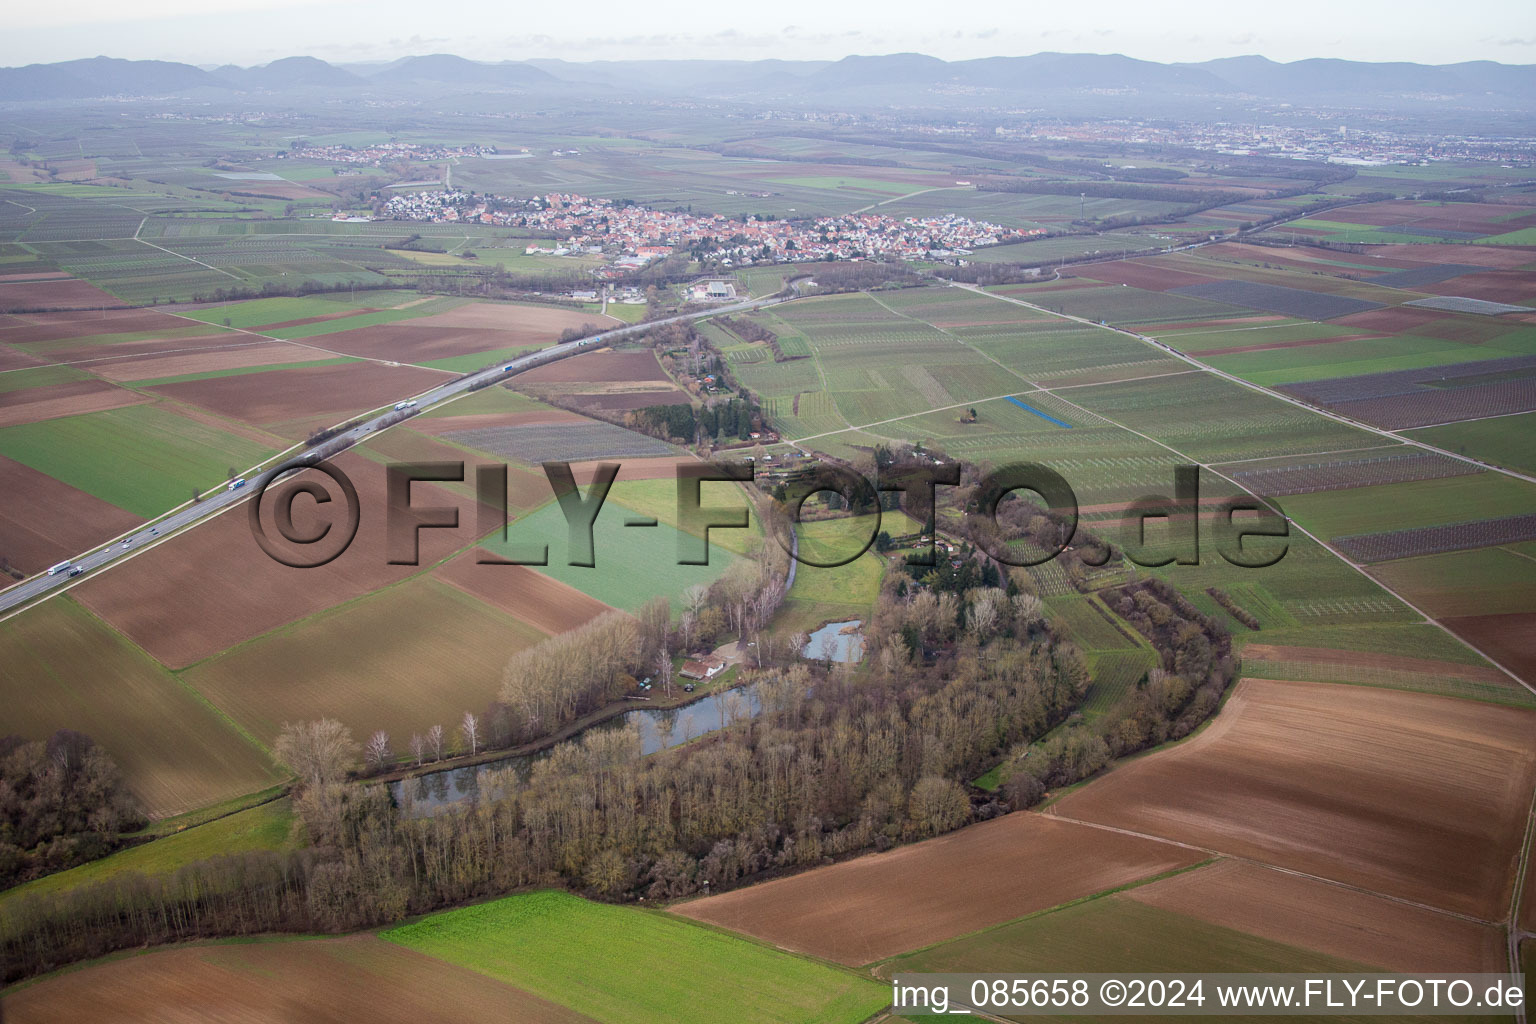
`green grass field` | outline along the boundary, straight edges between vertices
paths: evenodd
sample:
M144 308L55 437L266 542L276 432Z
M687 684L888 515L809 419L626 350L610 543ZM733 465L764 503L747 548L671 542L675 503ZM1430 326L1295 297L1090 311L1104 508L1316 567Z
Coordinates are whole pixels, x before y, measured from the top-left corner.
M211 858L260 850L277 850L289 845L293 835L295 818L291 802L286 798L280 798L174 834L122 850L101 859L43 877L0 893L0 912L10 900L38 895L64 892L127 873L154 875L170 874L186 864Z
M1503 548L1483 548L1472 550L1395 560L1371 566L1372 575L1405 595L1432 616L1453 616L1516 613L1536 608L1536 560Z
M888 990L878 982L660 913L589 902L564 893L547 891L514 896L431 916L381 933L384 939L501 980L604 1022L615 1024L769 1024L857 1024L888 1004Z
M511 524L507 540L492 539L481 546L504 557L515 557L529 545L548 547L548 564L533 568L614 607L633 611L655 596L668 596L676 608L679 596L691 585L709 583L723 573L736 557L717 544L710 544L709 565L678 565L680 531L662 522L650 527L625 527L626 519L643 514L609 497L593 525L594 567L570 566L566 517L557 503L552 502Z
M409 293L386 291L366 291L360 300L348 301L344 298L318 297L293 298L279 297L223 304L187 311L184 315L212 324L227 325L233 328L249 329L271 324L343 312L351 309L393 305L408 300Z
M0 429L0 453L144 518L154 518L190 499L194 490L204 490L226 479L229 467L243 470L273 454L273 450L171 412L165 404L156 402Z
M1536 427L1536 413L1524 413L1407 431L1406 435L1452 452L1466 455L1505 467L1536 474L1536 446L1530 442Z
M1286 514L1326 538L1529 513L1536 505L1536 484L1499 474L1488 473L1288 496L1283 500Z
M710 529L710 544L743 556L762 541L763 529L756 512L738 484L720 481L707 481L701 484L700 503L702 507L745 508L749 510L748 528L744 529ZM623 506L623 515L633 512L656 518L661 525L678 528L677 502L678 486L675 478L643 480L618 480L609 491L609 499ZM697 536L702 534L695 530L690 532Z
M1212 366L1264 386L1426 367L1483 359L1506 358L1514 353L1497 347L1497 342L1482 346L1465 345L1439 339L1402 335L1375 339L1363 339L1310 346L1200 357ZM1251 345L1270 340L1261 332L1253 332L1259 336L1248 340Z
M0 395L32 388L56 385L73 381L91 379L91 374L72 366L58 365L15 370L0 374Z

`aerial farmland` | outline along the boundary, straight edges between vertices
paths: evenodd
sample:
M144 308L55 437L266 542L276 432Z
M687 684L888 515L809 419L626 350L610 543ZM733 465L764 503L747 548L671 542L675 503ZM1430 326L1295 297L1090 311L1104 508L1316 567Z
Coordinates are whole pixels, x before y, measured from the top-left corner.
M247 67L238 33L194 62L87 59L0 69L0 749L0 1016L7 1020L509 1020L564 1024L1021 1020L930 977L1248 974L1530 978L1536 928L1536 190L1527 65L1375 62L1157 61L1078 55L741 60L631 59L472 60L359 41L357 63L300 57Z

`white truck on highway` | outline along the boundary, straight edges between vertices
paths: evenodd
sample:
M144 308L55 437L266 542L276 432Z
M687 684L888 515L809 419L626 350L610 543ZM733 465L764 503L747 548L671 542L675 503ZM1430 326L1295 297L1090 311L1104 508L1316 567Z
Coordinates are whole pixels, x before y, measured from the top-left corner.
M51 567L47 571L47 575L54 576L71 568L72 564L71 560L65 560Z

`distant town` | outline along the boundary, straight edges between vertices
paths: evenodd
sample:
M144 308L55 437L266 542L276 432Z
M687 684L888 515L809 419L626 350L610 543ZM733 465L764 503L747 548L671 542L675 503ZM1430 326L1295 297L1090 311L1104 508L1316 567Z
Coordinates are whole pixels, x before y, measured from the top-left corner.
M391 197L384 205L385 216L394 220L477 224L534 229L553 236L550 246L530 246L528 252L610 254L617 269L633 269L678 251L687 251L696 260L716 261L724 266L866 258L943 259L966 255L976 248L1045 233L1042 229L1022 231L957 215L897 218L873 212L788 220L657 210L633 203L559 193L520 199L458 191L412 193Z

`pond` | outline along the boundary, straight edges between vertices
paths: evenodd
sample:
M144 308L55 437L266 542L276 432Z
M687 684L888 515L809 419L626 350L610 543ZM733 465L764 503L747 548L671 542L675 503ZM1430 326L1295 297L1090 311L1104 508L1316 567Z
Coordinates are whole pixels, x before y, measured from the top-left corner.
M858 662L863 656L863 638L859 630L862 624L861 619L829 623L812 633L802 653L803 657L814 660L827 660L846 663Z
M639 707L583 730L566 742L577 740L588 731L621 729L634 724L639 730L644 755L684 743L731 723L733 713L756 717L762 708L753 686L749 685L709 695L683 707L667 709ZM512 767L520 780L527 780L533 761L546 755L542 752L534 755L515 755L475 765L432 772L391 783L390 790L397 804L409 818L428 815L479 797L482 777L489 772Z

